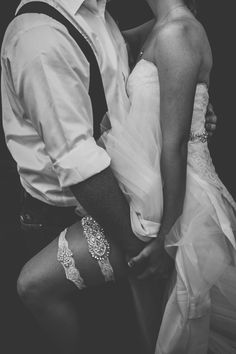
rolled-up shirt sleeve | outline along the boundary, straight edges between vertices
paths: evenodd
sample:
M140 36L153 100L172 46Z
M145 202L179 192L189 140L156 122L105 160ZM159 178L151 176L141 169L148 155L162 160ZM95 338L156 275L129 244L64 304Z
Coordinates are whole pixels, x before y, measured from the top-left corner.
M33 125L45 146L45 150L50 158L59 180L61 187L67 187L78 183L102 171L110 165L110 158L105 150L97 145L93 137L93 118L91 102L88 94L89 82L89 65L83 53L62 25L52 27L47 25L35 28L23 33L16 41L12 57L18 58L11 68L15 91L20 100L27 121Z

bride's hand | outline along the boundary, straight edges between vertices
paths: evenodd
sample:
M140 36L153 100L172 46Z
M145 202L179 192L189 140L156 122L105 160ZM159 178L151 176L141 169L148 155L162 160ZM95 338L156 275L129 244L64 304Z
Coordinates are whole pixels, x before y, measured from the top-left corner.
M152 241L135 257L131 258L128 263L129 267L133 269L134 271L139 268L142 268L142 273L138 275L138 279L144 279L151 276L155 276L161 278L168 278L174 266L174 262L172 258L168 254L165 249L163 239L157 238Z

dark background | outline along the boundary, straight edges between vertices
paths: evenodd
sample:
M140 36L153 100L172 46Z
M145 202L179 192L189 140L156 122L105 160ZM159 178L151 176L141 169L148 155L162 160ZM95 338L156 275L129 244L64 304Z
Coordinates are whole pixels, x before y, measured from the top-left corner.
M1 330L0 353L5 354L13 354L17 353L32 354L47 353L39 330L30 315L21 305L16 294L15 285L18 273L25 260L24 248L21 242L20 232L17 217L19 206L19 182L14 163L6 148L1 127L0 132L0 245L0 276L1 286L0 311ZM211 79L210 98L218 118L217 130L210 143L210 148L217 172L235 199L236 198L235 171L234 166L236 145L234 128L235 84L235 61L233 55L233 46L235 42L235 32L233 0L226 0L223 5L221 0L201 0L199 7L199 18L205 27L212 47L214 63ZM131 308L130 295L125 286L119 284L117 287L109 288L106 294L97 292L97 298L102 301L103 309L96 313L98 304L91 294L86 295L93 304L93 311L96 317L103 317L108 324L101 329L97 318L85 315L85 331L90 329L90 334L87 339L92 354L100 346L99 352L113 354L117 353L128 354L138 353L137 346L137 334ZM137 25L151 18L151 14L144 2L140 0L118 0L110 3L109 7L111 12L116 15L120 27L125 28ZM9 0L1 10L0 27L0 43L8 23L14 14L15 9L19 2L14 0ZM92 308L82 299L87 307L87 311ZM127 312L131 312L131 316L127 316ZM95 339L99 342L95 345Z

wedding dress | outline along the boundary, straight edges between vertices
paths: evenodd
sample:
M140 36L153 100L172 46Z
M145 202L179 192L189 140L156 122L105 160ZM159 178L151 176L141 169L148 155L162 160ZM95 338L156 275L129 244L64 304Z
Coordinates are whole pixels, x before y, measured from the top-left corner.
M166 238L166 251L175 258L175 270L171 283L156 346L155 354L202 354L206 353L229 354L236 354L236 204L216 173L209 153L204 126L208 100L208 89L206 84L200 82L196 88L190 138L188 148L186 193L183 212ZM123 192L130 203L130 212L133 231L140 239L149 241L151 237L156 237L159 229L163 210L162 180L160 168L160 160L162 144L162 138L160 122L160 99L158 69L152 62L142 59L136 65L129 78L127 85L127 91L131 103L129 115L121 122L116 120L111 121L112 128L103 134L102 139L112 160L111 166Z

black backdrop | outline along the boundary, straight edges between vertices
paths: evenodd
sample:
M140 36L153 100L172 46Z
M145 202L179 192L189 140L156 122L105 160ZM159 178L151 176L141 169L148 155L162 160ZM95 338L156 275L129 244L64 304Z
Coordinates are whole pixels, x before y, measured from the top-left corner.
M16 296L15 285L17 275L24 260L24 250L21 243L17 219L17 215L19 207L19 185L15 165L6 149L1 127L0 132L0 234L1 255L0 260L1 297L0 301L1 309L1 326L5 329L0 346L0 351L5 354L13 354L17 353L34 354L44 352L39 344L37 334L38 330L31 318L23 309ZM199 18L205 26L213 50L214 66L211 78L210 98L218 118L217 130L210 144L211 151L215 165L219 175L234 197L236 197L235 172L234 166L235 156L234 110L235 102L234 92L235 78L235 62L233 56L233 46L235 42L235 34L233 0L227 0L223 6L221 0L201 0L199 8ZM142 0L116 0L109 4L110 11L116 18L121 28L127 28L141 23L151 17L150 11ZM9 0L5 5L1 4L0 33L0 42L8 22L13 15L19 1ZM121 312L116 329L120 329L119 325L124 319ZM106 351L103 347L100 352L115 354L110 350ZM121 334L125 339L125 328ZM127 326L132 325L126 318ZM121 297L126 295L120 291ZM117 337L113 337L113 341L117 341ZM120 353L122 347L117 347ZM119 316L116 312L113 316ZM116 301L113 293L113 300Z

